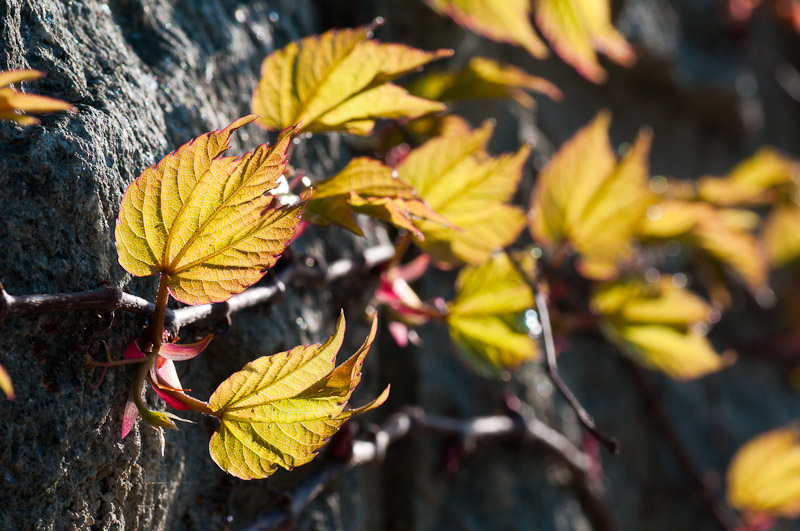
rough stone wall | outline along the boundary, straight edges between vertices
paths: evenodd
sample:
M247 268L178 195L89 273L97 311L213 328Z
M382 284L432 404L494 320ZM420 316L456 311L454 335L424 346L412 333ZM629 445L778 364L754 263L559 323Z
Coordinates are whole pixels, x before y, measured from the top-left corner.
M261 59L274 47L331 26L365 24L378 14L390 21L378 36L424 47L455 47L460 54L477 53L516 63L557 83L567 95L561 104L542 99L535 114L507 104L476 104L462 109L474 120L496 115L500 122L492 147L509 151L523 141L536 142L526 183L555 148L604 106L614 110L613 141L629 141L643 123L654 127L653 172L682 177L724 172L764 142L800 155L800 107L777 82L769 59L800 63L798 38L763 18L743 37L712 25L715 2L691 0L627 0L619 11L618 24L639 46L645 58L631 71L610 66L610 83L593 87L556 60L535 63L519 50L481 40L433 14L420 2L401 0L176 0L0 0L0 69L30 67L48 72L48 78L29 85L31 91L65 99L78 107L77 115L45 115L41 126L24 129L0 123L0 279L10 293L49 293L88 289L109 280L138 295L153 298L154 282L131 279L117 263L112 230L124 188L146 167L188 139L247 114ZM111 370L99 389L90 388L81 347L102 358L105 343L117 353L141 330L143 320L120 313L106 332L107 318L76 312L19 318L0 323L0 361L12 375L19 397L15 402L0 401L0 529L234 529L252 519L306 472L280 473L265 481L241 482L225 476L207 456L207 442L213 426L203 421L166 434L165 456L155 431L141 424L122 442L118 427L133 371ZM296 523L297 529L591 529L589 521L558 467L541 453L511 444L481 447L454 472L443 467L449 442L421 434L394 447L381 467L353 471L320 497ZM598 337L579 337L561 359L564 375L603 428L621 439L623 456L603 458L612 510L621 529L715 529L713 521L659 436L626 365ZM418 403L432 412L456 416L492 414L502 407L504 390L512 388L535 404L541 417L581 440L574 416L554 394L537 366L528 367L506 383L474 377L453 355L441 327L423 330L424 348L395 349L383 333L366 369L364 397L389 380L394 385L391 400L373 419L407 403ZM742 354L737 365L721 374L683 385L658 378L664 401L697 460L723 471L733 451L749 436L797 417L800 401L777 367L754 352ZM279 306L241 313L203 356L189 364L182 380L200 396L207 396L221 379L254 357L325 337L343 300L349 317L349 350L365 335L358 324L364 284L356 282L327 291L293 288ZM301 143L293 161L317 175L330 175L347 155L339 137L329 136ZM335 230L309 231L299 249L335 260L362 243ZM264 140L264 132L250 126L234 140L233 153ZM441 273L426 282L427 293L440 295L453 277Z

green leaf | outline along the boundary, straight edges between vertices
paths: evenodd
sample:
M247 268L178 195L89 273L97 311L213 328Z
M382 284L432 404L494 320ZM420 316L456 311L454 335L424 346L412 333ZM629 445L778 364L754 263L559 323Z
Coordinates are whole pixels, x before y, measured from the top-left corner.
M529 148L524 146L516 153L491 158L484 149L492 133L492 126L487 124L475 131L434 138L410 153L397 168L400 179L411 184L430 207L458 229L453 229L440 224L424 220L416 223L426 240L416 242L436 260L453 264L465 263L475 265L487 262L492 253L514 242L525 224L525 216L518 208L510 204L522 175L523 166L530 152Z
M380 406L388 396L389 387L377 398L361 408L345 411L345 407L354 389L359 383L364 359L375 336L377 322L373 321L371 332L361 348L338 368L333 366L344 337L345 323L342 315L333 336L324 344L298 346L289 351L263 357L251 362L220 385L209 400L209 406L222 421L209 446L212 459L225 471L242 479L264 478L274 473L278 466L288 469L310 462L320 448L349 418Z
M371 27L361 27L354 29L331 30L320 35L305 38L269 55L263 62L259 84L253 94L252 107L254 113L261 115L257 123L267 129L278 130L300 123L303 131L315 132L341 130L360 135L369 134L378 118L411 118L447 109L443 104L409 95L401 88L387 81L417 69L430 61L453 54L450 50L427 52L399 44L382 44L370 39Z
M117 248L121 265L136 277L160 273L166 275L170 293L184 303L195 304L224 301L259 280L283 251L293 235L302 212L303 204L272 208L273 197L267 193L275 187L287 164L286 151L297 128L286 129L273 147L263 144L241 157L221 157L233 131L257 118L251 114L234 122L223 130L203 134L162 159L158 164L147 169L129 187L123 199L116 229Z
M352 159L344 169L333 177L316 185L304 215L310 221L321 224L336 224L363 236L353 217L353 212L361 213L390 223L410 231L419 237L424 237L413 223L411 219L427 219L445 226L449 225L447 221L430 209L411 186L398 179L396 171L376 160L363 157Z
M533 296L528 283L506 253L495 254L488 263L480 266L464 268L457 277L455 298L450 304L446 320L452 340L466 361L479 372L486 375L495 375L505 370L514 369L521 364L538 356L536 344L529 336L524 324L525 312L534 306Z

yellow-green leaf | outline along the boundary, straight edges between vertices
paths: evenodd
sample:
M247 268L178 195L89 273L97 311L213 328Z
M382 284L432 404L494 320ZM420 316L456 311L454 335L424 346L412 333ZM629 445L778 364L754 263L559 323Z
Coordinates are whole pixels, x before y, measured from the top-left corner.
M221 425L212 437L209 448L213 460L226 472L243 479L264 478L274 473L278 466L289 469L305 464L314 458L318 450L351 416L365 412L382 404L388 396L389 387L377 398L361 408L345 411L345 407L354 389L359 383L364 359L375 336L377 322L373 321L371 332L361 348L339 367L335 367L335 360L344 338L345 325L343 315L338 321L336 331L325 344L303 345L289 351L263 357L251 362L220 385L209 400L210 409L220 418Z
M450 49L427 52L399 44L382 44L370 39L372 31L368 26L354 29L331 30L318 36L307 37L269 55L263 62L259 84L253 94L252 107L254 113L261 115L257 123L267 129L278 130L300 123L303 131L315 132L341 130L360 135L370 134L377 118L411 118L447 109L443 104L409 95L401 88L387 81L414 70L435 59L451 55Z
M665 277L658 282L650 283L642 279L612 282L599 285L592 296L591 304L594 312L600 316L600 326L605 335L620 348L622 352L644 366L662 371L676 379L694 379L719 370L731 363L734 355L718 356L700 328L704 326L710 307L699 297L674 285L671 278Z
M482 374L493 375L505 370L514 369L527 360L535 359L538 355L536 344L529 336L525 327L525 312L534 306L533 296L528 283L505 253L494 255L488 263L475 267L467 267L460 272L456 284L456 297L450 304L446 320L452 340L466 361Z
M398 167L400 179L412 185L430 207L458 229L454 229L429 221L421 221L416 223L425 236L425 241L417 243L435 259L453 264L467 263L475 266L488 261L493 251L500 249L515 241L525 224L525 216L518 208L509 204L515 193L522 174L523 166L530 152L529 148L523 147L515 154L490 157L484 150L493 128L488 124L472 132L434 138L410 153Z
M39 123L39 120L23 113L33 113L37 114L60 111L73 111L74 107L64 101L52 98L18 92L8 85L23 81L35 80L45 76L43 72L32 70L12 70L10 71L0 72L0 119L11 120L23 125L33 125Z
M642 132L632 148L618 164L608 139L610 115L604 111L562 146L538 176L532 196L530 218L531 234L535 241L555 252L569 244L581 255L578 264L581 273L590 278L605 280L615 277L621 268L634 257L633 237L654 199L649 187L647 160L651 139L650 133Z
M800 430L796 424L761 434L748 442L739 449L731 461L727 475L727 498L731 506L744 513L747 520L755 520L760 516L787 518L800 518Z
M363 236L353 217L353 212L361 213L383 220L410 231L420 238L424 235L412 224L412 219L426 219L447 226L447 221L429 208L418 196L415 189L397 178L396 171L376 160L364 157L353 159L340 173L316 186L304 214L312 222L323 224L334 223Z
M625 66L631 66L635 61L635 54L625 39L612 25L609 0L535 0L535 16L538 27L547 38L558 55L586 78L597 83L605 81L607 74L600 65L595 51L599 51L614 61Z
M524 47L534 57L543 58L548 55L547 48L535 32L530 21L530 0L426 0L427 4L433 9L439 13L447 15L457 23L491 39L502 42L506 42Z
M701 177L698 182L698 195L699 199L722 206L753 205L772 202L775 198L776 188L787 187L793 189L800 180L800 163L785 156L771 148L762 148L753 156L737 165L727 177Z
M263 144L241 157L220 157L228 147L229 137L235 130L258 117L250 115L234 122L223 130L203 134L163 158L158 164L146 169L129 187L123 199L116 229L117 248L121 265L136 277L160 273L166 275L170 291L175 298L191 305L222 301L242 291L262 277L267 269L273 265L292 237L302 212L303 204L274 208L269 190L275 187L286 166L286 151L297 128L284 130L273 147Z
M424 98L446 102L473 99L511 98L530 110L535 107L534 99L525 91L533 91L545 94L554 100L560 100L563 94L555 85L545 79L531 75L513 65L503 64L487 58L473 56L466 68L458 71L447 71L431 73L417 79L409 88L410 92Z
M776 267L780 267L795 261L800 255L800 208L793 205L784 205L773 210L767 219L763 229L763 240L766 247L770 263Z
M15 396L14 390L11 379L8 373L2 365L0 365L0 388L9 400L13 400Z

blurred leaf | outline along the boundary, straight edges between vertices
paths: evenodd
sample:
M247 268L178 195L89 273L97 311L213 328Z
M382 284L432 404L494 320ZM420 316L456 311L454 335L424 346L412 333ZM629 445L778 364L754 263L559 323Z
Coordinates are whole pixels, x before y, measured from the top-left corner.
M607 74L600 65L595 50L599 51L615 62L625 66L630 66L635 62L636 58L631 46L612 24L609 0L536 0L535 5L535 16L538 27L547 38L555 51L563 60L575 68L582 76L596 83L605 81Z
M264 144L240 157L222 157L232 132L257 118L251 114L234 122L220 132L205 133L164 157L158 164L146 169L128 188L122 202L116 229L116 238L120 264L136 277L160 273L166 275L170 291L175 298L185 303L196 304L224 301L259 280L275 262L290 240L300 219L303 204L276 208L270 206L273 199L267 192L275 187L286 166L286 151L297 128L285 130L272 148Z
M315 188L304 214L310 221L322 224L336 224L363 236L353 217L354 211L391 223L398 227L408 230L421 238L422 234L412 223L411 219L427 219L433 222L448 226L447 221L429 208L412 187L397 178L396 171L374 159L363 157L352 159L344 169L333 177L318 184Z
M427 4L438 13L447 15L457 23L475 32L497 41L506 42L524 47L534 57L543 58L548 55L547 48L535 32L530 21L530 0L426 0Z
M0 72L0 120L11 120L23 125L34 125L39 123L39 119L23 114L28 113L37 114L60 111L75 111L74 107L64 101L52 98L18 92L8 85L14 83L39 79L45 75L42 71L31 70L12 70Z
M493 256L489 262L480 266L464 268L459 274L456 284L456 297L450 304L446 319L451 337L458 350L474 369L483 374L495 375L505 370L513 369L521 364L538 356L536 344L529 336L524 324L526 310L532 309L534 305L533 295L528 283L505 253L500 253Z
M386 82L394 78L417 69L432 60L451 55L452 51L444 49L429 53L399 44L382 44L370 39L372 31L368 26L354 29L331 30L318 36L307 37L269 55L263 62L259 84L253 94L252 107L254 113L261 115L257 123L270 130L280 130L299 123L302 131L315 132L341 130L360 135L368 134L373 130L375 120L381 118L411 118L447 109L443 104L408 95L402 88Z
M473 57L466 68L458 71L447 71L430 73L418 78L409 88L411 93L424 98L446 102L462 100L477 99L511 98L530 110L535 108L535 101L525 91L534 91L545 94L554 100L559 100L564 96L557 87L545 79L530 75L526 72L514 66L497 62L491 59L480 57Z
M665 277L656 283L649 283L642 279L612 282L599 285L591 297L592 310L600 316L600 327L607 337L621 348L623 353L644 366L662 371L676 379L694 379L719 370L731 363L732 356L718 356L704 335L697 330L697 325L704 324L710 308L701 298L674 285L671 278Z
M649 217L642 226L641 235L643 239L651 238L664 239L682 238L687 244L698 248L720 264L728 268L756 295L767 288L768 265L765 252L760 242L751 232L740 227L752 223L751 213L731 209L721 210L705 203L674 200L666 200L656 205L658 215Z
M338 321L336 331L324 345L303 345L286 352L260 358L251 362L220 385L209 400L209 407L220 417L221 425L212 437L209 448L213 460L226 472L242 479L264 478L275 472L278 466L289 469L311 462L320 447L351 417L380 406L388 396L389 387L377 398L361 408L344 411L354 389L360 381L363 361L375 336L377 321L373 321L371 332L362 346L353 356L338 367L334 367L336 355L342 344L345 327L343 315Z
M522 168L531 150L524 146L516 153L491 158L484 149L492 133L492 127L487 124L473 132L434 138L411 152L397 168L400 179L411 184L430 207L459 229L453 229L425 220L416 223L425 236L425 242L418 241L421 247L436 260L453 264L465 263L475 265L487 262L491 253L514 242L525 224L525 216L518 208L509 204L515 193L522 174Z
M634 248L631 242L638 227L645 218L645 213L654 200L649 187L647 163L651 139L650 133L642 132L632 148L618 164L608 139L610 115L604 111L562 146L538 176L532 196L530 219L531 234L535 241L555 252L569 244L575 248L581 257L577 265L582 274L590 278L606 280L617 275L621 266L634 258Z
M773 210L767 219L763 228L763 239L770 262L773 266L780 267L795 261L800 255L800 208L793 205L783 205Z
M727 498L731 506L744 513L749 520L755 520L757 516L766 516L786 518L795 518L800 516L800 430L795 424L790 426L769 431L754 438L741 447L734 456L729 466L727 477Z
M789 186L793 189L800 180L800 163L784 156L772 148L762 148L755 155L736 166L727 177L703 177L698 180L698 198L713 204L724 206L754 205L772 202L775 198L776 188Z
M11 379L8 373L2 365L0 365L0 389L6 396L8 400L14 400L15 396L14 390Z

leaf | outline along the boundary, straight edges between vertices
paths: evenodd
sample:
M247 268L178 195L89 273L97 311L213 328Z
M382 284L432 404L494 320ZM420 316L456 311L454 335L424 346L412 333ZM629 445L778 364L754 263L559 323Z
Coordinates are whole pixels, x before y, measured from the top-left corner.
M577 266L583 275L593 279L606 280L613 278L634 258L635 252L632 242L639 225L645 218L646 211L655 200L649 188L647 161L651 140L650 132L641 132L632 148L618 164L608 139L610 115L603 111L588 125L579 131L559 149L539 175L533 190L529 217L531 234L535 241L556 254L573 246L581 256Z
M38 119L22 113L33 113L37 114L60 111L75 111L74 107L64 101L52 98L18 92L8 85L14 83L39 79L45 75L42 71L31 70L11 70L0 73L0 119L15 121L21 125L34 125L39 123Z
M290 128L281 133L274 146L260 145L255 150L240 157L220 157L227 148L230 135L238 128L256 119L252 114L237 120L223 130L203 134L166 156L156 165L146 169L129 187L123 199L116 229L117 246L120 264L136 277L160 273L166 275L170 292L176 299L189 304L197 304L224 301L260 279L275 262L290 240L300 219L304 203L272 209L272 196L267 193L274 188L286 165L286 151L297 128Z
M659 370L676 379L685 380L694 379L719 370L733 362L733 354L719 357L698 326L705 324L710 307L699 297L674 285L670 277L663 277L658 283L649 283L641 278L600 284L592 295L591 306L594 312L600 316L600 328L611 341L618 345L624 354L646 367Z
M489 262L481 266L464 268L456 279L456 297L450 304L446 319L451 339L464 359L478 372L485 375L495 375L505 370L513 369L525 362L539 357L537 347L525 328L525 313L534 307L533 295L527 281L519 272L507 254L500 253L493 256Z
M777 267L785 266L797 260L800 255L800 208L793 205L784 205L774 209L766 220L763 230L763 240L766 248L770 263Z
M14 400L15 394L13 386L12 381L8 373L2 365L0 365L0 389L6 396L7 400Z
M362 364L375 336L377 322L373 321L371 332L361 348L350 359L334 369L336 355L342 344L345 327L342 315L333 336L324 344L298 346L290 351L260 358L248 364L221 384L210 398L209 405L222 423L211 439L209 448L213 460L225 471L242 479L264 478L274 473L278 466L289 469L312 461L320 447L335 433L348 418L380 406L388 396L389 387L377 398L361 408L345 411L345 407L354 389L360 381Z
M785 156L771 148L766 147L759 150L755 155L739 164L725 177L703 177L698 180L698 199L722 206L736 206L764 204L773 202L779 188L788 188L793 190L800 179L800 163Z
M305 38L269 55L263 62L259 84L253 94L252 107L254 113L261 115L257 123L267 129L280 130L301 122L302 131L315 132L341 130L360 135L369 134L378 118L412 118L447 109L443 104L408 95L402 88L387 82L394 78L417 69L430 61L451 55L450 49L427 52L399 44L382 44L370 39L371 27L361 27L354 29L331 30L320 35Z
M457 23L475 32L497 41L506 42L524 47L533 56L541 59L547 57L548 53L547 48L534 31L530 21L530 0L504 0L500 2L496 0L426 0L427 4L438 13L447 15Z
M491 59L480 57L473 57L466 68L456 71L433 72L419 78L409 87L411 93L424 98L446 102L473 99L511 98L528 109L535 109L535 102L525 91L535 91L546 95L554 100L562 100L563 93L553 84L545 79L530 75L526 72L514 66L497 62Z
M732 507L745 513L748 520L755 520L757 516L766 515L771 517L796 518L800 516L800 430L796 424L769 431L758 436L749 441L736 452L729 466L727 476L727 498Z
M449 221L457 230L426 220L415 222L424 235L425 240L416 242L436 260L453 264L465 263L475 265L487 262L493 252L514 242L525 224L525 216L518 208L509 204L515 193L522 174L523 166L530 152L529 148L523 147L515 154L490 157L484 149L492 132L492 126L487 124L473 132L434 138L411 152L397 168L401 180L412 185L429 207Z
M374 159L361 157L352 159L344 169L333 177L317 185L305 210L305 215L310 221L325 224L334 223L363 236L353 217L353 212L362 213L387 222L410 231L420 238L424 236L413 224L411 219L427 219L433 222L448 226L448 222L427 206L418 196L416 191L409 185L397 178L396 171Z
M631 66L636 60L634 52L623 36L613 27L609 0L536 0L535 5L535 18L538 26L558 55L587 79L596 83L604 82L608 76L600 65L595 51L599 51L614 61L624 66Z
M641 227L641 238L646 239L666 239L683 238L687 245L697 247L719 264L728 268L756 295L766 289L768 271L767 258L762 245L750 231L740 226L751 222L738 212L730 210L721 210L705 203L674 200L666 200L656 205L658 215L648 217Z

